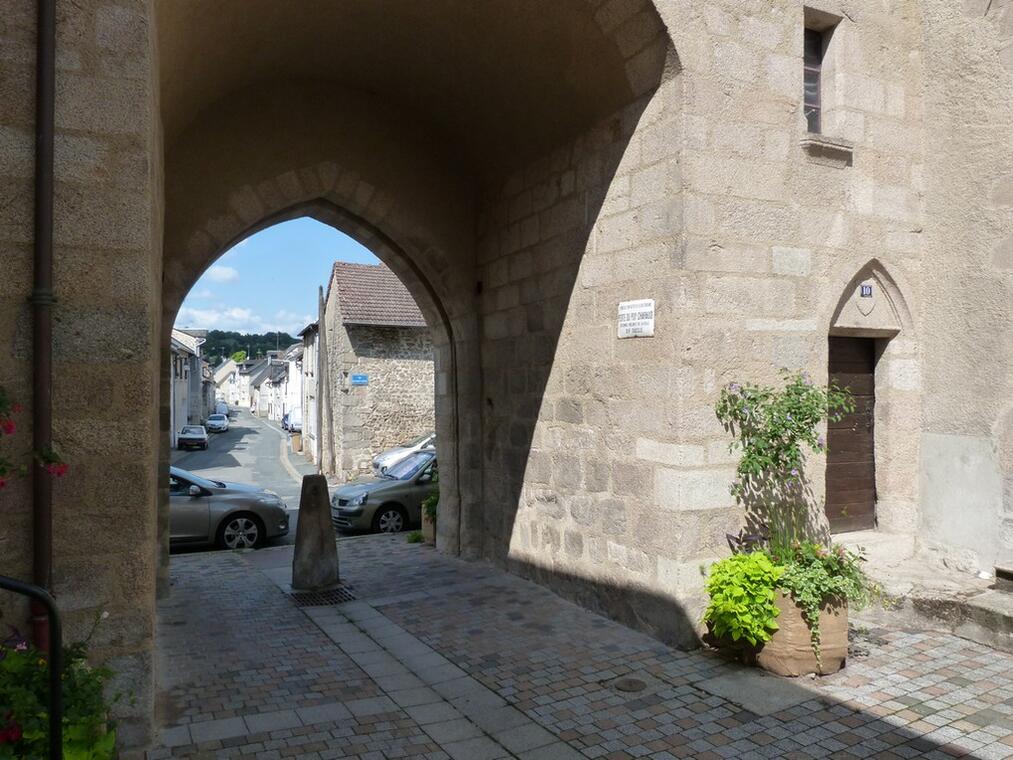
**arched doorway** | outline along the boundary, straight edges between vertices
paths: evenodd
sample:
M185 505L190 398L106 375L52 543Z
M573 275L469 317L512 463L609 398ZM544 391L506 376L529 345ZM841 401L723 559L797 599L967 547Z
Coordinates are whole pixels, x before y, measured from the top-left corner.
M171 330L183 300L201 273L226 251L259 231L288 220L304 217L312 218L348 235L368 249L399 277L422 311L432 338L435 382L436 432L441 443L441 532L438 537L441 548L457 554L460 496L458 414L456 383L458 364L453 325L436 289L418 265L388 237L360 218L347 212L329 200L318 198L281 209L230 238L224 246L209 249L212 257L181 290L166 288L163 292L163 330ZM160 582L164 585L167 580L169 544L169 519L168 492L163 489L159 500ZM169 462L169 428L165 427L170 418L168 386L170 379L168 375L169 359L167 355L163 359L162 394L162 461ZM168 351L168 339L163 342L163 350Z
M882 263L873 259L851 277L841 291L828 326L827 359L829 380L851 391L855 400L855 411L827 427L826 510L831 531L836 533L878 528L890 533L914 534L917 520L918 466L918 432L920 421L920 361L913 316L900 286Z

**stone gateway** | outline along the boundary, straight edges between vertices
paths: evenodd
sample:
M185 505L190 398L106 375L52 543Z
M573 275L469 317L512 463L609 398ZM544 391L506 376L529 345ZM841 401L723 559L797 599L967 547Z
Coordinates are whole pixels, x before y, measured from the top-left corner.
M701 566L727 551L723 537L743 524L728 488L735 464L712 408L720 387L732 381L772 382L784 366L827 382L840 338L864 341L871 433L861 462L862 526L914 537L921 552L976 572L1013 559L1013 33L1010 0L701 0L644 0L281 2L274 0L85 0L58 4L56 38L52 432L71 472L53 484L51 537L32 538L33 514L47 514L25 481L0 490L0 573L27 578L50 540L52 586L73 639L100 609L110 612L108 632L94 647L135 700L119 704L121 741L144 744L154 715L154 603L168 585L169 352L172 323L187 291L224 250L273 223L307 215L333 226L370 248L403 283L429 326L440 478L439 551L493 561L666 640L694 645L702 595ZM0 0L0 337L3 387L42 420L46 401L32 398L33 312L34 198L49 198L34 177L36 1ZM840 464L813 458L808 473L817 500L833 512L856 477ZM617 303L654 300L654 337L619 339ZM25 614L5 597L4 613Z

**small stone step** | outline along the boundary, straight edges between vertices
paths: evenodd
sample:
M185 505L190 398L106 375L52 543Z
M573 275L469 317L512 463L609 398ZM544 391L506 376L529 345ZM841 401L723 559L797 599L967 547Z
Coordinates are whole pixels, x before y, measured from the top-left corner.
M1006 592L1013 592L1013 567L1009 566L996 566L994 570L996 582L995 589Z

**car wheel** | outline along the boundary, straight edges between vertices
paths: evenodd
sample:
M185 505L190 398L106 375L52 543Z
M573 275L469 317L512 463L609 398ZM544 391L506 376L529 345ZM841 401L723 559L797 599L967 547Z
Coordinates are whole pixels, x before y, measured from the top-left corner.
M220 548L229 549L257 548L263 544L265 536L265 531L261 520L253 514L247 513L239 513L228 516L219 527L217 539L217 543Z
M405 529L407 525L407 516L403 508L397 505L383 505L376 512L373 519L373 527L374 531L384 533L398 533Z

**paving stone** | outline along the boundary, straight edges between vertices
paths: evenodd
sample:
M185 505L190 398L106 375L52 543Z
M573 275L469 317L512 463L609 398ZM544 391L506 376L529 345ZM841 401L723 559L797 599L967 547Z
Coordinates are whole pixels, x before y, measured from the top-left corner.
M467 713L470 719L490 735L509 729L521 727L531 724L531 719L519 710L509 706L504 706L481 710Z
M193 740L191 735L189 726L184 725L182 726L173 726L160 729L158 733L158 740L161 745L169 748L191 744Z
M248 733L254 734L301 726L305 723L317 722L312 720L301 720L299 715L293 710L283 710L246 715L243 719L246 724ZM318 708L304 708L304 710L318 710Z
M464 715L448 703L441 701L441 702L405 708L405 712L417 723L423 726L430 723L442 722L464 718Z
M388 694L390 698L403 708L444 701L442 697L429 687L424 687L411 688L400 690L389 691Z
M808 695L777 699L781 685L797 692L803 681L784 681L732 666L705 651L677 652L638 632L590 613L537 586L484 565L465 562L404 544L403 537L373 536L341 542L342 570L361 600L331 608L298 609L268 576L238 553L212 552L173 556L173 594L159 602L159 684L175 725L162 730L148 760L172 757L448 758L549 757L566 747L586 758L757 757L948 757L961 752L983 757L1013 757L1013 657L945 634L885 628L855 629L847 668L836 675L803 682ZM481 734L438 742L424 729L460 720L463 713ZM390 587L410 588L425 578L426 595L404 594L377 611L369 602L388 597ZM316 716L312 724L267 730L274 715ZM639 693L617 692L611 681L622 676L640 677L647 686ZM268 549L248 555L259 558L287 550ZM366 663L377 665L375 678L364 670ZM373 630L388 649L362 631Z
M437 722L430 722L424 726L425 732L441 745L481 736L482 732L473 722L463 718Z
M557 736L537 724L529 722L528 724L493 733L493 738L511 752L519 753L553 743L557 740Z
M334 721L342 721L347 719L352 716L349 707L342 703L330 703L301 708L297 712L303 724L309 725Z
M496 760L509 757L509 753L502 747L487 737L479 737L457 742L452 742L443 745L443 750L454 760Z
M194 744L200 744L226 738L245 735L249 732L243 719L239 717L232 717L223 719L213 720L192 724L189 729Z
M345 704L348 710L357 717L393 712L399 711L398 707L392 700L385 696L350 701Z

